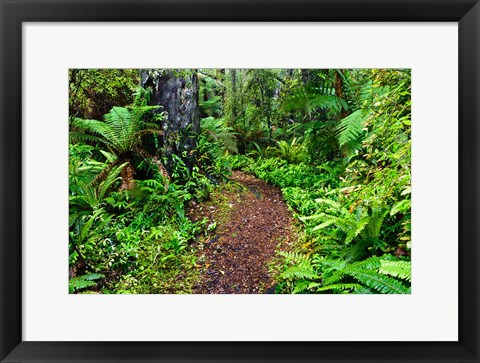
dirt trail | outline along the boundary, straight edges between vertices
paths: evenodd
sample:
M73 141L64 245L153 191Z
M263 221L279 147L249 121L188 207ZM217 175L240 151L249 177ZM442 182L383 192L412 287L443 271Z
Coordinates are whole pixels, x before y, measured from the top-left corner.
M193 292L199 294L229 294L262 293L270 291L274 285L274 279L269 270L268 264L275 258L276 251L286 249L292 239L292 228L294 220L283 199L279 189L249 175L236 171L232 174L232 180L242 185L241 191L229 191L224 194L228 199L228 214L223 223L219 224L206 240L203 249L200 253L203 262L200 280ZM216 213L220 213L215 207L209 206L211 213L208 217L212 220L218 220ZM205 211L209 208L202 208L205 217Z

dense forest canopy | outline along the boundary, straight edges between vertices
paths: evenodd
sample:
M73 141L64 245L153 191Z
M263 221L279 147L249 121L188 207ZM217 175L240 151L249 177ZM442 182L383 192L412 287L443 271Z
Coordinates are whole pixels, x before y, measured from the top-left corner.
M73 293L410 293L411 273L411 71L407 69L72 69L69 73L69 210L69 290Z

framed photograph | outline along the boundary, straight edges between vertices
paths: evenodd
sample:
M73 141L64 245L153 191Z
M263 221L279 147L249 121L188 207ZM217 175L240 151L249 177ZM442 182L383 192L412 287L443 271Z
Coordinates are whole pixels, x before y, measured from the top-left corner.
M474 0L390 1L191 1L0 1L2 12L1 47L1 207L0 358L1 362L196 361L410 361L479 362L479 249L478 245L480 5Z

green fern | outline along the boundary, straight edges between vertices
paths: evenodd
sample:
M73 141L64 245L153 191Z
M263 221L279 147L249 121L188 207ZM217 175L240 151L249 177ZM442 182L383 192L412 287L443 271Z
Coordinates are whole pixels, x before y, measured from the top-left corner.
M279 157L285 160L290 163L296 164L305 161L307 156L304 148L301 143L299 138L293 137L291 141L289 142L282 140L277 142L277 146L274 148L270 148L270 152L275 156Z
M98 178L98 176L91 182L81 181L77 181L75 194L69 197L70 206L77 206L89 209L94 209L99 206L108 195L108 193L121 178L119 176L122 170L128 163L119 164L115 162L105 167L105 171L102 171L99 175L106 174L106 177ZM101 182L97 181L103 179Z
M306 255L298 252L288 251L279 251L278 254L283 257L284 257L287 263L297 264L304 263L310 263L310 258Z
M399 260L389 254L381 257L374 256L367 259L349 264L343 260L333 260L323 258L316 254L312 258L298 253L283 253L281 254L287 259L287 263L294 265L289 267L280 275L281 279L293 282L293 293L344 293L367 294L373 293L392 294L409 294L411 290L410 286L411 276L411 265L410 261Z
M365 128L364 124L368 116L361 110L357 110L351 114L341 120L337 129L337 135L340 146L345 148L350 153L349 158L355 151L361 147L361 143L366 135Z
M333 228L339 230L344 234L343 242L348 251L346 251L350 261L358 260L364 257L366 249L372 247L376 249L380 248L385 244L379 238L384 219L389 212L389 208L382 204L377 204L369 208L359 206L354 214L337 202L329 199L320 198L315 200L320 204L323 211L314 215L300 218L309 227L313 226L309 221L318 219L321 223L314 225L311 232Z
M226 150L233 153L237 153L238 149L236 139L237 134L232 127L227 126L223 118L206 117L201 120L201 126L202 130L208 137L211 141L219 143Z
M319 277L316 273L313 268L313 266L305 264L301 264L303 265L299 265L290 267L282 273L280 277L284 279L315 279L319 278Z
M332 109L339 113L342 109L348 110L348 105L342 98L332 95L318 95L308 100L307 105L307 110L312 110L316 108L321 108Z
M333 284L316 288L315 292L331 291L341 293L350 292L354 292L362 288L363 286L359 284L351 283L340 283L336 284Z
M104 277L104 275L97 273L89 273L81 276L75 277L74 277L69 280L69 293L73 293L86 288L95 286L98 284L94 281Z
M311 258L307 255L296 252L282 252L284 251L278 253L285 258L287 265L294 265L287 268L280 276L283 279L288 279L292 280L299 279L314 280L319 278L312 263Z
M306 292L310 292L317 291L316 289L320 286L321 286L321 282L313 282L306 280L296 281L293 291L294 294L298 294Z
M134 155L142 156L142 136L147 135L162 135L163 133L159 123L146 122L143 117L148 113L158 108L158 106L134 106L129 108L119 107L113 107L108 113L104 115L104 121L75 118L72 123L73 128L84 131L84 135L80 136L82 140L101 144L108 149L111 155L107 159L114 160L112 164L117 163L118 164L126 162L123 168L127 172L122 175L122 189L130 189L134 186L133 177L135 170L131 160ZM160 113L155 116L157 121L162 120L162 114ZM74 139L78 137L78 133L70 133Z
M411 263L408 261L396 260L392 260L393 257L387 255L380 257L371 257L365 260L346 265L347 266L338 270L323 280L324 286L321 291L327 290L326 286L333 286L344 279L348 276L352 277L356 280L363 286L384 294L406 294L410 293L410 287L401 280L411 282ZM358 293L358 289L354 290Z
M378 270L380 273L409 281L411 281L411 263L408 261L396 261L382 260L381 265Z
M365 285L383 294L410 294L410 288L405 286L399 281L389 277L383 275L375 271L367 271L369 270L358 271L354 269L345 271L347 272L345 273L353 277Z

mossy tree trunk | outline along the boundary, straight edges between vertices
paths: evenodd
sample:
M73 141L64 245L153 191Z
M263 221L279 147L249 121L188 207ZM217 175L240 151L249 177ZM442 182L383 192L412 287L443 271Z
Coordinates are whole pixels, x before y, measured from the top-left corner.
M193 152L197 144L197 140L200 130L198 93L199 89L197 73L193 70L141 70L142 86L145 88L151 88L152 92L150 104L163 106L157 112L164 112L163 128L164 134L160 141L160 145L163 150L163 154L166 158L166 162L165 166L168 172L172 173L174 161L172 155L174 154L181 157L190 171L193 167L195 158Z

